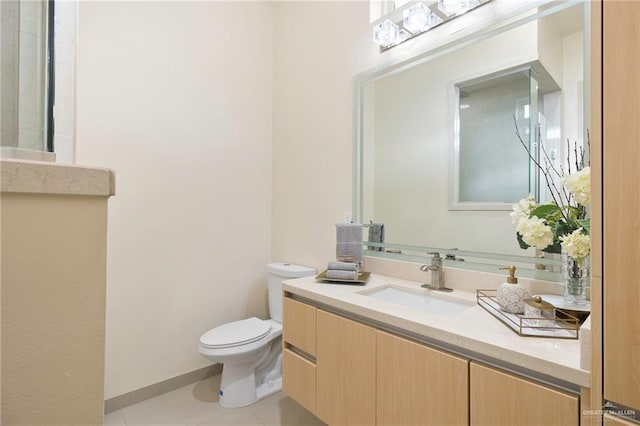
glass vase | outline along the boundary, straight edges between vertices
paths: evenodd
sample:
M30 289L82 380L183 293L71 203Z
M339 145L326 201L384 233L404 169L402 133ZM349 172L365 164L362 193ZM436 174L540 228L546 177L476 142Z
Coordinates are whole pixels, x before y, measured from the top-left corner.
M566 253L562 251L562 268L563 278L565 289L564 296L566 304L578 305L586 304L589 298L586 292L590 291L590 284L589 280L590 276L589 259L589 255L580 262L574 259Z

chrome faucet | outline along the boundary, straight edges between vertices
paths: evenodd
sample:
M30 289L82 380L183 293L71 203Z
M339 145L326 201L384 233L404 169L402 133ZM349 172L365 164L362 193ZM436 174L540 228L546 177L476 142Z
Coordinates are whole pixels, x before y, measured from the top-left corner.
M453 289L445 287L444 282L444 276L442 264L442 259L439 253L428 253L433 255L431 259L431 265L422 265L419 270L426 272L431 271L431 284L424 284L420 287L434 290L450 292Z

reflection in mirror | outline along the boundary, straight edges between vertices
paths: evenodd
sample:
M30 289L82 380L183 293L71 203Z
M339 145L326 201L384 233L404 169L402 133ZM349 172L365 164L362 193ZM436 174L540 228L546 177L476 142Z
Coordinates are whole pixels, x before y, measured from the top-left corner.
M455 104L453 154L452 210L510 210L512 204L531 194L538 195L539 177L530 162L529 155L519 144L513 144L514 124L520 129L531 153L538 159L540 148L546 136L546 131L539 130L546 128L549 120L556 126L560 125L558 104L561 98L559 86L538 60L533 63L455 84Z
M454 247L493 259L494 264L518 255L531 269L535 268L534 249L521 250L507 210L452 210L451 187L456 175L453 146L456 134L455 118L458 111L470 127L461 128L460 166L468 175L462 197L474 202L499 201L511 203L535 191L537 178L531 170L526 153L515 137L514 113L522 134L532 135L530 146L537 149L536 143L544 143L551 158L559 166L564 164L568 155L564 141L569 140L582 144L584 130L583 109L584 51L584 3L554 5L553 13L542 11L537 19L510 20L504 27L476 40L447 48L445 54L423 55L398 70L394 68L367 73L356 79L356 97L359 101L356 125L359 138L356 142L360 168L356 180L354 208L359 221L384 223L388 247L440 248L445 249ZM505 71L520 82L509 91L508 122L503 123L499 134L491 135L474 127L495 114L479 114L466 120L464 115L476 106L479 111L489 106L482 99L483 81L502 75L500 86L508 86ZM503 181L519 181L519 187L507 196L496 195L496 179L499 174ZM465 133L473 136L475 147L464 143ZM541 201L545 201L544 185L539 185ZM518 164L510 158L517 155L522 159ZM478 102L467 108L458 108L473 101ZM499 91L490 96L500 99Z

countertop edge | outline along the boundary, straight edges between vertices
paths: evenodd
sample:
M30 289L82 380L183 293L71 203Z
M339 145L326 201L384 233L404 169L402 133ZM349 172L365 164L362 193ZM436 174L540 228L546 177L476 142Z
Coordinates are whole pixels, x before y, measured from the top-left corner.
M0 166L1 172L0 189L1 193L19 193L94 196L108 197L115 195L115 174L111 169L77 165L59 164L49 162L4 158L0 158Z

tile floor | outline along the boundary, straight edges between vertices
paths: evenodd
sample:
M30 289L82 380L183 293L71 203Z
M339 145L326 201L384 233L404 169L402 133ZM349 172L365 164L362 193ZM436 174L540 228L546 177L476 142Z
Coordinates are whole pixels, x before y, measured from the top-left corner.
M107 414L103 423L107 426L161 425L181 426L186 425L208 425L265 426L285 425L306 426L320 426L324 424L292 399L279 392L247 407L232 409L223 408L219 405L217 396L219 388L220 374L199 382L158 396Z

